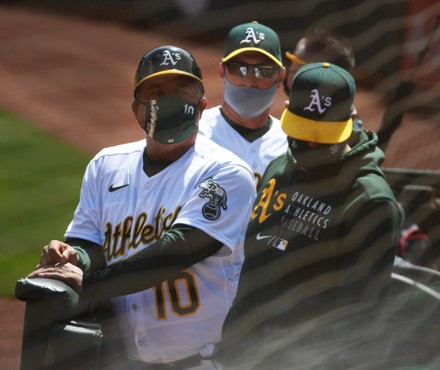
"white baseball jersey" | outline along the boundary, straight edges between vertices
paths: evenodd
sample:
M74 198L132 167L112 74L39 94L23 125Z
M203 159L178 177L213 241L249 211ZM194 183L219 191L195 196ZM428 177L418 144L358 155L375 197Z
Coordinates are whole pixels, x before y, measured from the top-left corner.
M199 135L194 146L179 159L154 176L147 176L143 170L143 155L146 144L145 140L104 149L89 163L84 176L79 204L64 236L85 239L101 245L109 265L135 254L160 238L175 224L190 225L203 231L224 244L218 253L184 271L177 277L145 291L112 299L127 351L133 358L147 362L169 362L178 360L212 348L214 343L220 340L222 324L234 297L242 262L242 251L244 235L255 196L254 178L247 164L231 153L203 136Z
M281 129L280 121L271 115L272 125L271 129L259 138L252 142L248 141L229 125L220 112L220 105L204 111L201 119L199 122L199 132L203 135L208 137L220 145L231 151L245 161L251 168L254 174L257 187L269 163L275 158L286 152L288 146L286 134Z

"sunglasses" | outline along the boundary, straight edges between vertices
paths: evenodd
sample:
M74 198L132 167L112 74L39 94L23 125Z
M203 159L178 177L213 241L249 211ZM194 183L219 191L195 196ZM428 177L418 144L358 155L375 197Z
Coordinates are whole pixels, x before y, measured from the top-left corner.
M253 64L249 64L241 62L226 62L224 64L231 75L239 77L246 77L249 71L252 70L254 75L257 80L268 79L272 79L281 69L281 67L267 65Z

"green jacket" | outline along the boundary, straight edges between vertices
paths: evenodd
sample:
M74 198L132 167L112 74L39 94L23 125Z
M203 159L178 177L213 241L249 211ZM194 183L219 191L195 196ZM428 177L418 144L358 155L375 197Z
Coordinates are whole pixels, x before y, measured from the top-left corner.
M270 163L262 180L246 235L245 248L245 259L240 277L237 295L224 326L224 342L228 345L228 341L240 343L246 347L266 334L288 329L288 333L304 324L350 314L366 307L377 299L390 282L391 272L398 240L401 215L394 196L380 168L385 155L377 146L377 136L373 132L362 131L352 134L349 144L352 148L338 164L325 173L307 175L298 169L290 150Z

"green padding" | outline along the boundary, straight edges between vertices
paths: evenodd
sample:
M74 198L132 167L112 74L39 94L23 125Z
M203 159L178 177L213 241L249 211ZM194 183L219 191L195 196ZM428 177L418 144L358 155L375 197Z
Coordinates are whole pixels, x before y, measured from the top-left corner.
M52 279L38 278L30 279L24 278L17 281L15 289L15 295L17 299L27 302L45 300L50 301L50 315L55 320L65 320L85 312L91 309L91 303L81 298L74 290L64 283L60 281Z
M25 301L41 299L45 299L51 296L58 296L69 300L69 301L78 299L78 294L74 290L64 283L58 280L42 278L34 278L32 279L24 278L17 281L15 291L15 296L20 300Z

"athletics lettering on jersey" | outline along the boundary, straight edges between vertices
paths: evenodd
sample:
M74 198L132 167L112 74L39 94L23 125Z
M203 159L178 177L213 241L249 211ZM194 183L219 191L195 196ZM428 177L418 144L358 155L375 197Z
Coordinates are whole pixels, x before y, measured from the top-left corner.
M240 41L240 44L246 43L251 44L249 43L253 43L257 45L262 41L265 39L265 34L261 32L255 32L254 28L250 27L246 29L246 36L244 39Z
M285 228L298 235L302 235L315 240L319 240L319 234L322 229L326 229L330 221L329 215L332 210L331 206L321 201L302 193L296 192L292 195L289 203L283 212L283 215L281 219L281 225Z
M300 192L295 192L288 200L286 193L277 190L277 182L274 177L268 181L266 186L262 191L261 196L256 204L251 215L252 220L258 219L258 223L261 224L278 211L284 208L280 223L282 227L298 235L302 235L315 240L319 240L319 234L321 230L328 227L330 220L331 206L321 201ZM283 239L279 241L269 241L273 246L284 251L287 245Z
M198 195L202 198L209 198L209 201L203 206L202 211L203 216L207 219L211 221L217 220L221 214L221 208L227 211L227 195L224 189L214 182L212 178L208 178L198 186L204 190Z
M302 110L307 110L313 112L315 111L315 106L320 114L321 114L325 112L327 108L331 106L332 101L331 97L327 97L323 96L321 98L319 92L317 89L313 89L310 96L311 97L311 101L309 105ZM322 101L322 106L321 103L321 99Z
M125 256L128 250L133 249L137 249L141 244L148 245L161 238L169 230L176 219L182 207L178 207L172 212L165 215L166 209L161 206L153 219L155 223L148 223L148 214L145 212L140 213L135 219L133 216L128 216L121 222L114 226L109 222L105 225L103 251L108 262L118 257Z

